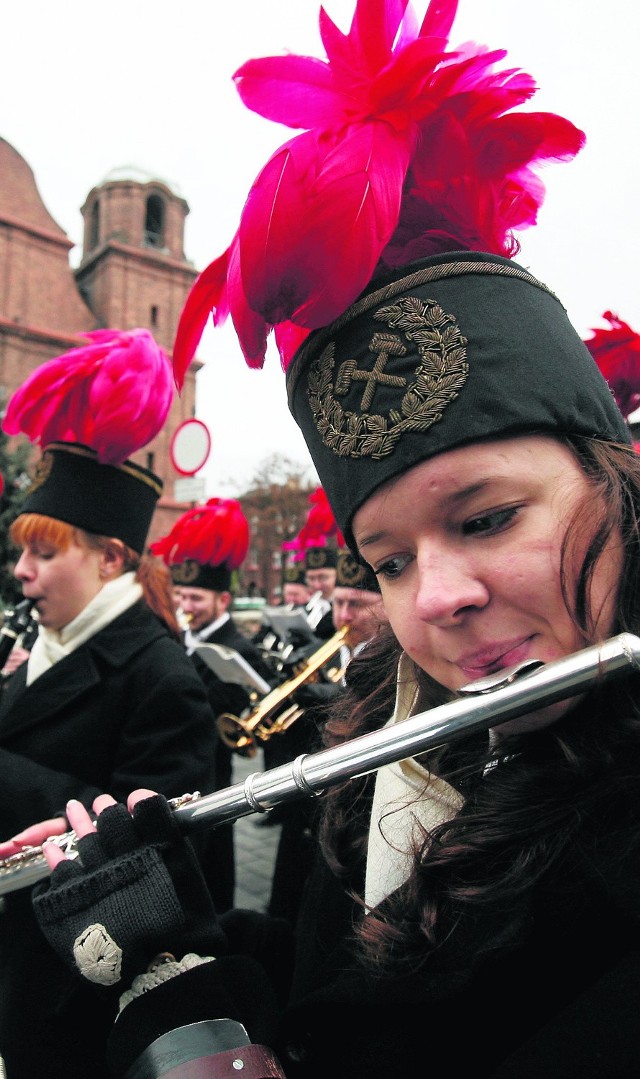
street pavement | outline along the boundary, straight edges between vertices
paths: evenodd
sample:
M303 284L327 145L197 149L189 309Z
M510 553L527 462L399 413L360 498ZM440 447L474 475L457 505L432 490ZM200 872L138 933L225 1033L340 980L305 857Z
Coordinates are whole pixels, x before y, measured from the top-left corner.
M234 906L265 911L268 903L276 851L281 829L279 825L261 826L257 822L263 820L263 814L254 813L237 819L234 825L234 835L236 862L236 884ZM241 783L250 773L265 771L262 749L258 749L255 758L246 758L234 753L233 766L233 783Z

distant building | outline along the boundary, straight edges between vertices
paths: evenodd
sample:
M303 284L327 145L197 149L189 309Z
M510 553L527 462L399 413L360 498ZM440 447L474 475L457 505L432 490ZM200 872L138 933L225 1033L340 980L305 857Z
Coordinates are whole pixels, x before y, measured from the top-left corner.
M88 195L82 208L84 231L81 264L73 271L68 255L74 244L46 210L30 166L9 143L0 137L0 389L5 400L39 364L79 344L82 333L102 326L122 329L147 328L170 355L180 312L197 271L184 255L184 226L190 208L175 186L133 167L113 169ZM150 445L132 457L140 464L150 468L164 479L164 491L151 526L150 541L166 533L188 505L174 501L173 490L177 476L170 462L169 447L174 432L182 421L195 415L195 375L200 365L195 362L188 373L181 396L175 399L165 427Z

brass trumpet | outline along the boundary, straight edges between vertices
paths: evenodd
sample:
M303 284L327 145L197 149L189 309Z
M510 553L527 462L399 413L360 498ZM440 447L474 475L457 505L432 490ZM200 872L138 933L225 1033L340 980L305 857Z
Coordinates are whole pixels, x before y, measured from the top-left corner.
M251 758L256 754L256 739L267 741L272 735L283 733L300 717L304 709L293 703L286 705L287 700L299 686L313 677L325 664L329 662L347 641L349 626L345 625L319 647L304 663L299 672L266 695L247 715L238 717L230 713L222 713L217 720L217 727L220 737L226 745L243 756ZM342 675L339 671L335 680Z

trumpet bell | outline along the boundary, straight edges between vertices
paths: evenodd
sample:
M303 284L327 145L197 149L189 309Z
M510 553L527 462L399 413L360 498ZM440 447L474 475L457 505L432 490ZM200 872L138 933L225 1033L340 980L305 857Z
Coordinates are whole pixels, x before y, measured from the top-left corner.
M334 657L348 637L349 627L344 625L333 637L323 643L305 663L297 674L269 693L246 716L235 716L229 713L221 714L217 720L218 733L225 744L245 757L254 757L256 752L256 739L264 741L288 729L305 710L296 704L287 702L298 687L315 676L322 666Z
M278 714L277 719L272 716L274 731L266 724L264 718L259 725L251 723L250 719L244 719L229 713L222 713L217 720L217 727L220 738L227 746L245 758L254 758L257 751L257 738L264 742L274 733L282 733L286 730L299 718L303 711L298 705L291 704Z
M225 712L217 718L217 729L220 737L224 744L245 758L255 758L257 750L256 739L251 731L243 722L241 718Z

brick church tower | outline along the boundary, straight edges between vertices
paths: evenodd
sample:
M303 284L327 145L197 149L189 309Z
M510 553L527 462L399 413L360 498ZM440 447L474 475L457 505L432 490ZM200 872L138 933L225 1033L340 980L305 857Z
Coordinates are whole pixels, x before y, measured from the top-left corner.
M84 232L81 264L74 272L69 263L69 252L74 245L46 210L29 165L10 144L0 137L0 387L5 400L37 365L81 343L78 336L97 327L148 328L162 347L170 353L181 308L197 272L184 256L184 226L190 208L174 186L131 167L114 170L89 193L83 206ZM168 450L176 427L195 413L195 375L199 365L193 364L179 399L176 394L167 423L155 440L133 457L137 462L154 470L164 481L164 491L151 525L150 541L165 533L187 506L173 498L174 473Z

